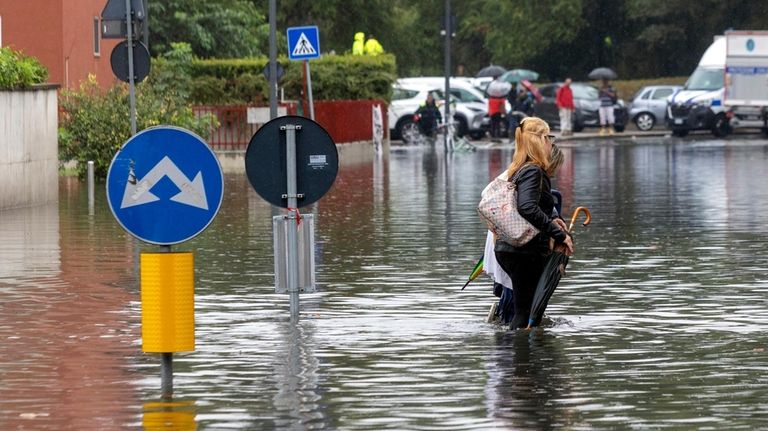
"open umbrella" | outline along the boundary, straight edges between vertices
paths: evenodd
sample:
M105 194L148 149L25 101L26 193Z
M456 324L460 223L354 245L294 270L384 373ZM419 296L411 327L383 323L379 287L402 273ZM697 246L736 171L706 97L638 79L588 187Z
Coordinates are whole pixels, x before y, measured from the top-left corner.
M588 75L589 78L595 80L604 80L602 79L611 80L617 78L617 74L611 69L606 67L600 67L592 70Z
M537 87L529 81L524 79L524 80L520 81L520 83L524 88L532 93L537 102L540 102L542 99L541 93Z
M523 69L512 69L501 75L500 79L512 83L517 83L523 80L534 81L538 80L539 76L537 72L531 70Z
M503 81L499 80L495 80L490 82L486 89L486 93L491 97L496 98L501 98L506 96L511 91L512 87L510 83Z
M483 68L478 71L475 78L488 77L494 77L499 76L505 73L507 71L504 67L496 65L490 65Z
M552 252L545 263L544 270L535 291L531 309L529 316L528 329L539 325L549 301L561 278L565 273L565 268L570 258L561 252ZM585 212L586 218L582 225L587 226L591 220L591 215L589 211L586 207L577 207L572 216L568 231L571 232L577 217L580 212Z

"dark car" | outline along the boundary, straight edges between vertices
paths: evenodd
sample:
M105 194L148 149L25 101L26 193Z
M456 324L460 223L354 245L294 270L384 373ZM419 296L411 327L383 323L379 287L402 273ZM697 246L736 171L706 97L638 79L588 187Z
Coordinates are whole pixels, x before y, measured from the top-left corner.
M574 96L575 109L573 116L573 131L580 132L586 127L600 127L598 110L600 106L598 95L599 91L597 87L589 84L573 82L571 86ZM556 104L556 91L563 83L555 83L538 86L543 99L535 104L535 115L547 121L552 129L559 129L560 125L559 113ZM614 106L614 117L615 121L614 128L617 132L624 132L628 120L627 109L623 100L619 99Z

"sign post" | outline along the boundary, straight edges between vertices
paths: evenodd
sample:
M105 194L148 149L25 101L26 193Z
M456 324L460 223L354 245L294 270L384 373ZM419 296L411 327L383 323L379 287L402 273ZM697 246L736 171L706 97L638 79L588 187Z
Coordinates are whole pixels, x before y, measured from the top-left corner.
M290 60L303 60L307 77L308 97L308 102L311 120L315 120L312 92L310 66L308 60L320 57L319 31L317 26L303 26L301 27L291 27L287 29L288 51Z
M311 240L302 242L309 250L299 250L299 236L311 235L312 230L303 219L310 217L300 215L299 208L312 204L321 198L332 186L338 172L338 154L335 144L328 133L318 124L304 117L286 116L274 119L267 123L254 134L247 148L245 160L248 179L257 193L270 204L288 209L285 248L286 259L278 255L282 250L279 241L275 240L275 264L276 290L281 292L281 283L286 280L290 301L290 314L292 323L299 320L299 294L302 290L311 291L315 286L300 286L302 271L300 263L304 266L303 280L312 284L314 277L306 274L306 270L313 270L314 266L311 257ZM285 271L279 268L280 262L285 262ZM277 216L275 222L285 217ZM275 228L276 236L280 230Z
M109 167L107 178L107 197L109 206L118 223L129 233L142 241L160 246L160 253L141 253L142 347L144 352L161 354L161 386L164 397L173 393L172 353L194 350L194 274L192 252L171 252L171 246L191 239L206 229L218 212L223 198L223 175L217 157L202 138L185 129L169 126L158 126L146 129L131 137L116 154Z

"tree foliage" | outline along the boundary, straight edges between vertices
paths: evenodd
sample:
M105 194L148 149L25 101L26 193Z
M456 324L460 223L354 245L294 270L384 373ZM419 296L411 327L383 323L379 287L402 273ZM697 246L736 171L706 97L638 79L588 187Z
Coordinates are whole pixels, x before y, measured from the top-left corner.
M451 9L455 19L455 36L452 40L452 66L461 64L469 75L492 62L510 68L527 68L537 70L544 80L561 78L568 74L582 80L593 67L604 66L613 67L624 78L643 78L689 74L713 37L729 29L768 30L768 3L751 0L522 0L483 0L465 1L451 0ZM444 38L442 33L446 0L330 0L311 2L300 0L279 0L277 22L278 50L284 56L287 52L284 35L287 26L318 25L321 37L322 52L346 53L350 51L354 33L359 31L376 36L387 52L396 55L399 76L430 75L442 74L444 66ZM151 8L163 10L162 16L153 18L152 25L159 45L166 46L172 41L189 41L199 57L243 57L267 53L268 21L268 0L207 0L201 3L182 0L153 0ZM225 48L210 49L214 43L227 44ZM157 21L172 20L157 27Z
M153 53L160 54L170 51L172 42L187 42L197 56L227 58L260 55L264 53L261 49L265 44L268 37L268 26L265 20L266 15L257 9L250 0L212 0L200 1L178 0L152 0L149 7L150 27L150 46Z
M27 56L20 52L7 47L0 47L0 90L18 89L45 82L48 76L48 71L36 58Z

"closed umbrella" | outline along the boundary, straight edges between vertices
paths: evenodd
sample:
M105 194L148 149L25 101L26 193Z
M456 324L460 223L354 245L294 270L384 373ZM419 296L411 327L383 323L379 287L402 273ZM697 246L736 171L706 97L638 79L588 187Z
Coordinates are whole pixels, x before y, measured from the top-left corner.
M468 281L462 286L461 291L465 289L469 283L476 279L484 270L484 254L477 262L474 267L468 278Z
M612 69L605 67L599 67L592 70L588 75L589 78L595 80L604 80L602 79L609 80L616 79L617 75Z
M552 252L545 263L544 270L535 291L531 309L529 316L528 329L539 325L549 301L561 278L565 273L565 268L570 258L561 252ZM591 215L589 211L586 207L578 207L574 212L569 226L567 231L571 232L577 217L580 212L585 212L586 218L582 225L587 226L591 220Z
M499 76L505 73L507 71L504 67L496 65L490 65L483 68L476 73L476 78L487 77L494 77Z
M512 83L517 83L523 80L534 81L538 80L539 76L537 72L531 70L525 69L512 69L501 75L500 79Z

